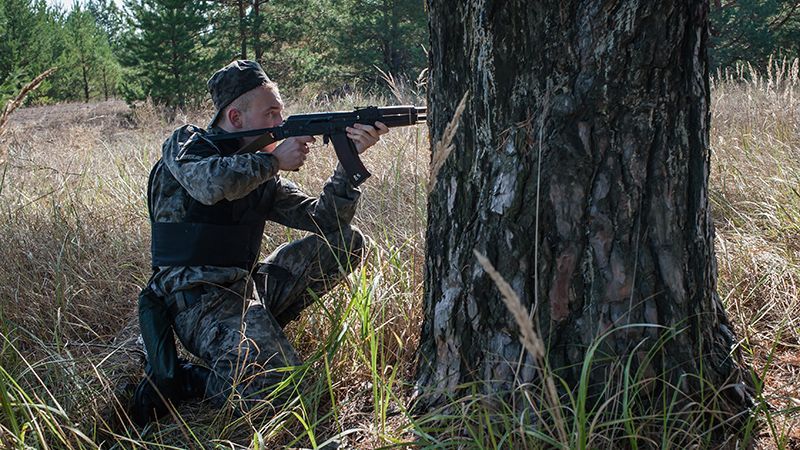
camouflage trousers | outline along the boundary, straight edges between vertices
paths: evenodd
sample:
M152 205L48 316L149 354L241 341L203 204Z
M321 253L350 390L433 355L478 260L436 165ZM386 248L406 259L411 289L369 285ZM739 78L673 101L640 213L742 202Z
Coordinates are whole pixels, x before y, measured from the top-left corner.
M266 398L274 408L284 402L292 390L290 377L292 373L291 367L300 365L301 361L283 331L285 325L298 317L302 310L333 287L360 263L363 250L363 235L354 227L324 236L313 235L282 245L257 266L251 280L243 280L228 286L205 286L178 293L166 299L168 305L172 302L189 305L183 309L179 308L173 320L175 333L187 350L204 361L211 370L205 389L206 397L216 405L222 405L226 399L232 399L240 411L245 411ZM255 284L255 299L251 283Z

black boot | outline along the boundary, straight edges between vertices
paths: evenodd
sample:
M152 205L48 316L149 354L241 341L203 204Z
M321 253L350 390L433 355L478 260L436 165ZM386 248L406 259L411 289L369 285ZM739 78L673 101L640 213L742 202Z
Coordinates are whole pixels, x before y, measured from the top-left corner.
M179 389L179 393L181 401L203 401L206 397L206 387L208 379L211 373L210 369L192 363L186 362L181 365L181 370L182 382Z
M149 423L163 416L169 411L165 401L170 399L163 392L159 393L148 378L144 378L136 387L129 410L129 414L134 423L142 428Z
M180 361L175 380L167 386L161 386L158 390L147 376L136 387L129 410L130 416L136 425L143 426L164 416L169 410L165 401L177 406L178 402L203 400L206 396L206 385L211 372L208 368L184 361Z

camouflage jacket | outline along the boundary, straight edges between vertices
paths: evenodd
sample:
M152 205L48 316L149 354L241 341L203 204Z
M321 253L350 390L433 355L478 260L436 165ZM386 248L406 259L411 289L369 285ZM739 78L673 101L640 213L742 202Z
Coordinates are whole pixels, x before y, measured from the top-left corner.
M162 157L153 170L149 196L152 220L156 222L182 222L194 201L206 205L215 205L225 200L234 201L248 196L255 197L255 213L264 218L292 228L323 234L335 231L351 221L361 192L349 182L340 164L326 183L317 198L307 196L293 182L280 178L275 157L267 153L232 155L235 148L203 139L203 130L189 124L174 131L162 146ZM249 271L238 267L194 266L186 267L157 267L150 287L159 295L166 296L176 291L208 283L226 286L248 277Z

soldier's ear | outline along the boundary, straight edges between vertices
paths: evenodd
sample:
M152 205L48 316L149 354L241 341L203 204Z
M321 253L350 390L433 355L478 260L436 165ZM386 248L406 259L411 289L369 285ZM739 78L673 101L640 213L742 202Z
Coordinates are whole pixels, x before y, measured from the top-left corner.
M238 128L242 128L243 124L241 111L234 107L231 107L226 111L225 116L227 120L233 127Z

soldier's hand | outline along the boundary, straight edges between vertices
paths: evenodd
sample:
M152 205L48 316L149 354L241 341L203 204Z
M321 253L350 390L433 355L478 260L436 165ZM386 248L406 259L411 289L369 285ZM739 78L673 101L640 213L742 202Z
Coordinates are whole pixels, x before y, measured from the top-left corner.
M281 170L290 171L299 169L304 163L309 152L309 144L315 142L315 138L311 136L299 136L297 137L291 137L286 139L271 152L278 159L278 168Z
M370 147L376 144L380 140L380 136L389 132L389 128L384 124L380 122L375 122L375 126L366 125L357 123L352 127L347 127L346 129L348 138L352 140L355 144L357 152L360 154Z

